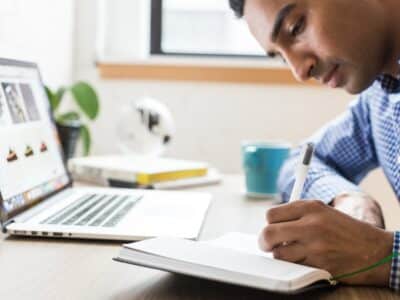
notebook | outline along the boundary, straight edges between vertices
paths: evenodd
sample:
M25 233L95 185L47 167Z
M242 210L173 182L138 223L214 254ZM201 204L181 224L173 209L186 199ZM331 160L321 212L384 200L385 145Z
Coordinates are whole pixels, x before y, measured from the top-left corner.
M298 293L309 289L336 284L330 280L331 276L327 271L274 259L271 253L262 252L258 247L256 236L239 233L231 233L214 240L198 242L182 239L162 237L124 245L115 261L156 269L232 284L281 293Z
M70 159L68 166L72 176L76 180L87 181L99 184L105 184L110 180L115 180L128 182L139 185L149 185L162 182L178 180L182 179L199 177L207 175L208 167L207 163L165 158L152 157L141 155L110 155L106 156L97 156Z

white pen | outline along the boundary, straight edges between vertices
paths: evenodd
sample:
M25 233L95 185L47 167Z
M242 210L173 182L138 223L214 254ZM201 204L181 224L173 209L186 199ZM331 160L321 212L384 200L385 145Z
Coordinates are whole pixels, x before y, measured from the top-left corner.
M292 202L300 199L303 189L304 184L307 176L309 167L311 162L314 150L314 144L310 143L308 143L304 148L302 155L301 161L296 171L295 181L294 185L289 202Z

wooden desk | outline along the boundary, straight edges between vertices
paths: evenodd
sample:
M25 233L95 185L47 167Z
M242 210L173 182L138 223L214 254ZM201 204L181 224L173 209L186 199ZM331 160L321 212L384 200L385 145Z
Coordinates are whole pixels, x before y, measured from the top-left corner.
M175 275L163 272L117 263L111 260L120 249L120 243L110 242L17 238L13 238L0 234L0 299L140 299L230 299L363 299L396 299L400 298L388 289L347 287L317 291L297 296L286 297L261 291ZM249 200L241 196L242 178L234 175L225 177L223 184L195 189L211 192L214 196L214 201L206 220L201 239L213 238L230 231L239 231L251 233L257 233L263 224L266 208L272 205L272 201Z

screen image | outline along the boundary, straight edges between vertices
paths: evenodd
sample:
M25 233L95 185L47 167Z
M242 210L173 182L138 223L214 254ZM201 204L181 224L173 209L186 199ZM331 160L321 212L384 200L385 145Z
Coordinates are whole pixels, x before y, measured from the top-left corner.
M69 181L62 158L60 144L54 123L51 118L47 96L42 85L38 70L34 67L27 67L4 65L0 63L0 139L4 142L0 143L0 190L2 202L0 204L3 213L9 214L46 196L64 187Z
M0 94L0 126L1 126L7 123L8 120L7 119L6 104L4 97L4 96L1 92Z
M35 100L35 95L34 97L33 92L30 85L25 83L19 85L22 94L22 98L24 101L25 107L30 121L38 121L40 120L40 116L38 110Z
M21 94L17 91L17 87L16 83L2 82L2 86L8 108L11 116L14 123L19 123L26 122L27 120L27 116L24 107L23 100Z

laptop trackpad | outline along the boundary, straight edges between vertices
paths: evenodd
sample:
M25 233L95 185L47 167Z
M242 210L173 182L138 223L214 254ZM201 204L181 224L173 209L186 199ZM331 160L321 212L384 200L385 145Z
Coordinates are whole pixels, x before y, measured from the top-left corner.
M147 235L170 235L179 232L183 235L197 231L201 226L210 202L208 195L194 194L186 194L183 196L174 193L172 194L166 194L161 197L159 193L157 196L147 194L136 204L134 209L119 223L117 227L129 228L132 233L136 232L141 235L145 233Z

